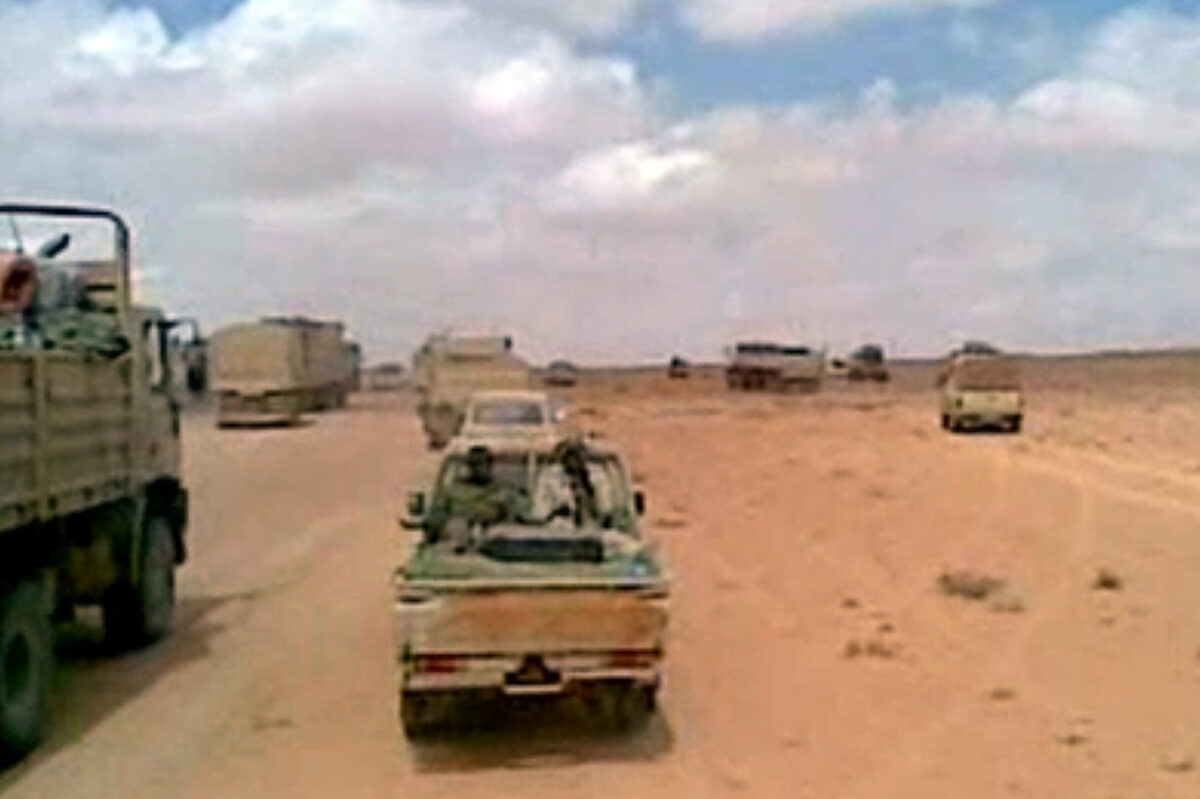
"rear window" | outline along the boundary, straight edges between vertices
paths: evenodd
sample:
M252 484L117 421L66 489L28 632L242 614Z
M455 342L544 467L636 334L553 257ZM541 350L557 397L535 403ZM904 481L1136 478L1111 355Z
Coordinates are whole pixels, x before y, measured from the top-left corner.
M539 403L526 401L499 401L481 403L475 406L471 420L473 424L488 425L539 425L545 423L543 409Z

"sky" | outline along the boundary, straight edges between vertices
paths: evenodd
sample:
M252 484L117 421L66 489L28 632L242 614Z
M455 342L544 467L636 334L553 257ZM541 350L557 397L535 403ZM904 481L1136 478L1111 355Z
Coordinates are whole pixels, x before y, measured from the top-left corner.
M214 326L257 315L298 313L344 319L371 361L402 359L432 330L512 333L518 350L541 362L561 356L582 363L716 358L735 337L771 337L844 350L878 340L898 355L937 354L968 338L1034 351L1195 345L1200 330L1200 2L1086 0L537 0L0 0L0 198L100 203L118 208L134 225L138 292L146 300Z

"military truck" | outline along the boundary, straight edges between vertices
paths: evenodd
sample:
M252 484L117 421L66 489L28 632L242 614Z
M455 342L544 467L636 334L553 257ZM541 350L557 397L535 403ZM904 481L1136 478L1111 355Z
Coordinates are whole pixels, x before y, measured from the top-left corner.
M439 449L445 447L461 428L470 396L476 391L490 389L527 389L533 386L533 373L528 363L513 353L511 336L436 336L427 341L414 359L414 370L417 381L418 403L417 408L430 448Z
M1020 371L1016 361L1010 357L997 354L969 354L960 352L954 356L938 378L941 385L940 406L942 428L954 432L972 428L998 427L1015 433L1021 430L1024 414L1024 401Z
M20 232L9 253L0 253L0 754L9 759L31 750L41 738L54 650L52 621L70 619L77 605L100 605L106 636L122 646L140 645L168 632L175 601L175 569L185 561L188 495L180 475L180 418L172 393L168 337L172 323L157 311L131 303L129 227L116 213L103 208L0 203L0 217L15 231L52 227L83 227L90 235L101 230L113 248L100 257L68 261L47 258L70 245L66 233L31 258L21 254Z
M593 515L581 519L559 501L578 496L579 479L565 468L557 446L528 447L521 442L500 440L489 445L495 478L516 497L529 497L527 515L484 524L479 519L447 517L443 512L456 485L466 478L470 449L481 442L456 439L446 453L431 492L411 495L405 527L423 532L412 554L396 574L396 601L400 679L399 713L406 735L419 736L437 727L456 703L481 697L579 696L603 721L623 728L646 719L654 708L663 670L669 582L664 565L639 531L638 518L644 511L644 497L631 486L625 462L616 450L590 441L582 456L594 502Z
M303 414L344 407L351 380L341 322L317 321L303 317L265 317L257 321L231 325L216 331L210 339L210 354L214 371L213 388L217 398L217 425L228 426L296 423Z
M726 382L729 389L736 390L782 391L794 388L810 392L819 390L824 371L825 355L824 350L815 350L805 346L756 341L745 341L734 344L728 351L728 363L726 369Z

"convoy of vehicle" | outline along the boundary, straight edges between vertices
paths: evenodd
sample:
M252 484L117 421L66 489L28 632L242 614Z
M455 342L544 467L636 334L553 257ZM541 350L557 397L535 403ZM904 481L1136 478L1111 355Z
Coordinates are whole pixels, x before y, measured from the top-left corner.
M360 346L345 339L343 324L300 317L271 317L221 328L206 340L194 319L175 320L131 301L130 231L119 215L101 208L5 204L0 211L18 232L17 217L102 223L111 229L113 253L109 259L57 259L72 243L67 233L46 241L34 256L0 250L0 757L28 752L41 737L53 656L53 624L81 605L100 605L107 636L126 647L151 641L169 630L174 602L174 572L187 556L188 494L180 474L180 394L214 388L218 425L295 422L303 413L343 406L352 389L396 390L410 383L402 364L362 369ZM446 448L431 488L411 495L404 526L421 534L395 580L402 725L411 737L430 731L454 702L483 695L507 697L575 695L609 722L625 727L644 719L655 707L666 647L669 583L665 566L638 526L645 504L618 449L568 429L566 412L547 392L531 390L532 371L505 336L452 336L430 336L414 357L412 376L419 414L431 448ZM1026 409L1017 362L984 342L968 342L952 353L939 378L941 426L952 431L991 426L1019 432ZM747 340L731 346L725 376L731 390L817 389L827 368L824 350ZM868 344L837 365L852 380L889 381L882 347ZM561 388L575 385L579 370L562 360L549 364L544 382ZM671 378L688 377L689 364L677 355L668 365ZM490 472L484 484L469 463L485 452ZM472 501L492 508L481 517Z
M553 443L506 438L489 441L458 438L448 448L430 492L411 495L405 527L421 530L421 539L396 576L396 599L400 677L400 716L406 733L416 737L436 727L456 701L481 697L578 696L606 721L622 727L642 721L653 709L661 680L667 621L668 578L653 546L644 539L637 525L645 500L632 486L625 462L616 450L590 441L582 457L595 507L586 521L557 513L555 497L578 497L578 472L570 471ZM491 522L441 515L457 485L468 479L471 449L486 445L496 481L515 496L529 498L524 516L491 518Z
M70 619L79 605L100 605L106 636L123 647L146 643L168 632L173 617L175 569L187 558L188 493L182 480L179 406L174 396L169 338L173 322L156 309L135 305L131 296L130 231L124 220L108 209L67 206L1 204L0 213L18 232L29 219L39 224L90 225L107 230L112 255L76 260L52 258L70 247L70 238L61 235L30 258L19 252L0 253L0 754L5 759L31 750L41 738L54 658L53 621Z

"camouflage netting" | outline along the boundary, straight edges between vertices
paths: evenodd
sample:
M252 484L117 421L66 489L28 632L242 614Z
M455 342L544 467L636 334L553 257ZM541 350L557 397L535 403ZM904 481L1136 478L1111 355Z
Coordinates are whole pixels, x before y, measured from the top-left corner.
M28 318L13 316L0 318L0 350L9 350L39 348L51 350L89 353L109 358L121 355L129 349L129 343L121 330L117 317L113 313L66 307L43 311Z

